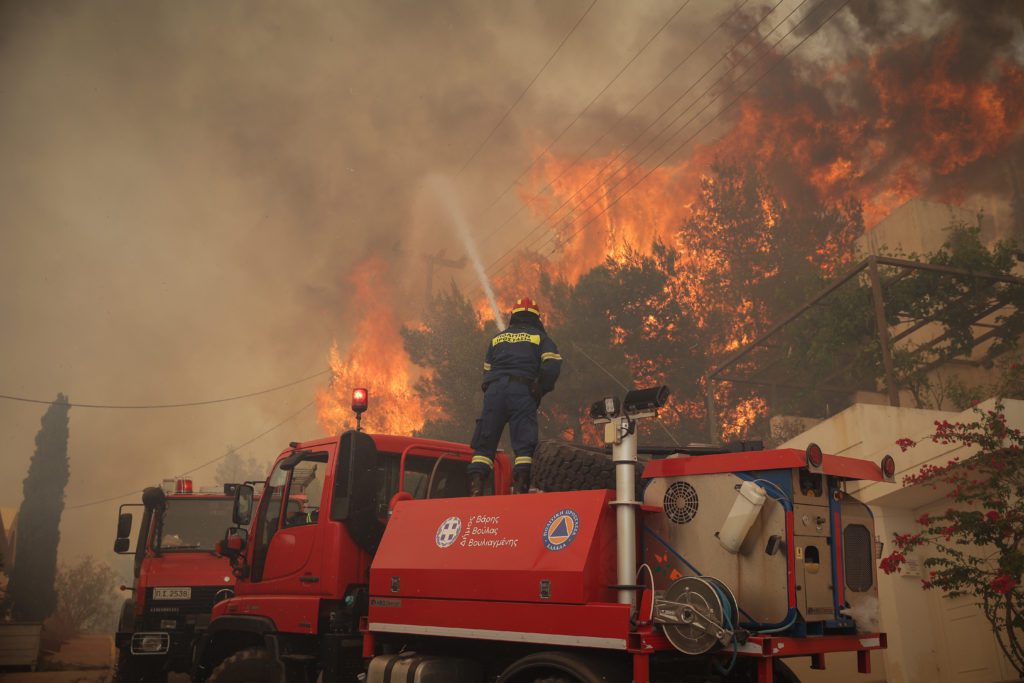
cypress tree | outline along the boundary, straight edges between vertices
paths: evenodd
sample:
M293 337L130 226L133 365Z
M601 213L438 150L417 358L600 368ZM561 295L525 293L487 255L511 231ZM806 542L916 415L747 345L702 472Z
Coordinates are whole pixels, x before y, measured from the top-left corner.
M56 605L55 581L60 520L64 507L64 490L69 478L68 442L69 407L67 397L59 393L42 418L41 427L35 439L36 448L23 483L23 500L20 507L17 522L18 545L8 590L13 616L16 620L41 622L54 612Z

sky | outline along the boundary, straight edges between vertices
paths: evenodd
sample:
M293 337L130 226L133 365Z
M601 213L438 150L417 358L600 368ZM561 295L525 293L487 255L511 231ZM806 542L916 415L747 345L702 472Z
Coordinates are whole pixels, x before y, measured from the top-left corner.
M462 253L425 187L431 174L448 176L470 215L477 216L679 7L681 2L596 3L535 83L474 158L473 154L586 10L591 0L548 2L216 2L0 2L0 344L0 394L50 400L62 391L74 402L126 404L176 403L231 396L284 384L325 369L330 343L348 344L352 303L346 275L353 264L373 252L404 263L406 303L414 309L423 293L422 255L444 249L451 258ZM109 561L117 503L72 507L146 486L213 458L280 422L312 400L319 379L259 397L211 406L161 410L70 410L70 467L60 553L64 561L89 553ZM691 43L720 8L714 3L692 2L561 142L565 150L580 148L651 85L651 75ZM44 405L0 400L0 506L17 506ZM242 451L270 461L289 441L320 436L312 409ZM480 247L486 259L498 256L525 229L525 215ZM472 227L479 235L520 206L513 190Z

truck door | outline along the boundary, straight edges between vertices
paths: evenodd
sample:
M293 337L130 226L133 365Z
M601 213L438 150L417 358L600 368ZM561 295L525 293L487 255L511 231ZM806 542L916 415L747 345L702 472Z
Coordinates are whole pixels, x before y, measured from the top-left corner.
M258 522L256 545L254 549L252 575L254 581L281 582L270 590L281 593L319 593L319 576L321 564L318 521L329 455L327 451L297 453L295 458L286 458L279 462L265 489Z

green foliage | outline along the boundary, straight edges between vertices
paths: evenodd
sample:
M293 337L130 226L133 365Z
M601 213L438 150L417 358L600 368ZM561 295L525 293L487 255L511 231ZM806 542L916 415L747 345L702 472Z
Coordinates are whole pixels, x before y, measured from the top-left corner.
M977 598L1004 652L1019 674L1024 675L1024 644L1019 641L1024 624L1024 591L1021 586L1024 563L1024 437L1020 430L1008 426L1002 403L997 403L993 411L975 408L976 420L967 423L938 421L931 441L943 444L961 444L979 449L967 459L955 458L945 465L926 465L916 474L905 478L906 485L926 484L943 490L951 505L942 515L924 515L917 520L923 528L921 532L894 535L894 552L882 560L881 567L887 574L898 570L906 560L906 554L920 547L930 547L936 555L923 561L930 574L922 583L924 588L941 590L952 596L972 596ZM901 439L898 443L904 451L916 445L911 439Z
M989 340L984 362L990 363L1013 350L1024 329L1024 313L1017 304L1024 300L1024 289L1020 285L926 270L904 271L898 267L879 265L884 291L884 315L889 328L896 333L913 329L928 340L916 341L913 333L891 344L897 389L910 391L918 407L940 407L945 399L956 403L966 396L978 396L953 377L937 375L935 370L953 358L969 356L981 334ZM787 331L787 352L784 373L805 378L814 383L874 391L883 383L884 373L870 282L864 277L849 281L800 318ZM938 252L912 258L934 266L962 269L971 273L1003 276L1011 274L1016 262L1016 246L1011 242L999 242L990 250L981 241L981 215L973 226L958 221L948 226L948 237ZM813 390L790 397L790 409L807 411L820 397ZM991 326L981 329L974 323L985 321Z
M694 380L705 367L706 361L692 314L677 297L665 295L671 290L677 265L675 251L657 242L649 256L630 250L621 261L609 261L585 274L575 285L547 280L542 283L542 291L560 313L558 325L552 325L549 332L559 345L564 362L558 390L545 399L543 416L550 432L580 438L590 403L604 396L624 394L622 385L631 388L659 383L669 384L675 391L675 403L688 399L699 400L699 388ZM700 425L685 424L680 415L668 413L665 421L684 431Z
M81 632L109 631L116 627L117 612L121 599L115 591L120 581L119 575L108 565L96 560L91 556L85 556L72 565L61 564L57 572L55 584L57 596L56 610L47 625L47 629L63 641Z
M57 600L54 584L56 572L56 557L60 538L59 525L64 506L64 490L69 478L68 445L69 406L66 396L59 393L42 418L40 430L35 438L36 450L30 462L29 471L23 483L23 499L17 519L18 550L8 588L12 617L17 620L41 622L54 612Z
M233 483L241 483L247 481L264 481L269 471L272 461L261 462L253 456L243 456L236 451L233 446L229 446L227 453L216 469L215 480L216 484Z
M422 323L417 327L403 327L401 331L405 348L413 363L426 369L427 373L416 382L415 389L433 417L428 419L421 432L424 436L461 442L469 442L481 403L482 366L490 336L482 327L470 302L453 284L450 289L434 296L425 310Z

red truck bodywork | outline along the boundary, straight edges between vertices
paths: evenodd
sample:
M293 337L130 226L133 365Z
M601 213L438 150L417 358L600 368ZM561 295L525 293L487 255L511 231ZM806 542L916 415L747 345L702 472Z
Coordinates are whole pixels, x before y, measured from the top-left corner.
M272 540L268 555L280 552L287 569L274 578L239 582L238 596L216 606L209 633L197 655L195 680L204 681L213 671L230 671L232 653L265 649L286 680L299 680L317 670L324 681L353 681L371 657L413 649L428 660L455 658L481 666L481 677L464 680L541 681L552 671L572 672L565 680L609 680L643 683L696 673L691 664L729 658L726 650L701 659L681 656L653 621L651 587L617 585L615 492L598 490L509 496L395 501L385 530L373 555L354 541L346 522L324 519L296 534ZM826 652L856 651L859 671L869 671L869 651L885 647L885 634L849 632L823 632L799 636L755 632L733 648L743 664L729 680L771 683L780 656L809 656L823 669ZM752 452L651 461L644 478L713 473L737 474L806 468L806 456L798 450ZM372 436L376 449L388 452L448 453L460 462L468 462L472 452L465 446L407 438ZM885 479L876 464L828 455L818 470L834 478ZM327 451L329 478L343 465L337 438L297 444L294 449ZM794 519L791 509L786 512L786 554L792 568ZM625 588L638 591L638 609L616 601L616 591ZM508 491L508 464L503 458L496 470L498 491ZM796 613L795 579L791 568L786 578L790 612ZM643 515L663 515L661 507L644 505L638 526L643 526ZM215 674L216 682L239 679ZM674 673L665 678L665 666L675 666ZM324 483L325 497L336 482ZM261 533L256 521L251 536Z
M215 554L212 541L207 547L193 549L169 547L159 549L156 535L162 527L162 510L181 510L176 506L193 505L210 506L214 525L230 524L232 497L221 491L217 493L168 493L162 495L163 508L146 507L136 540L134 578L130 597L125 603L114 642L120 653L115 680L119 683L139 680L162 681L170 671L186 672L190 670L195 629L204 629L214 604L233 595L235 578L226 559Z

